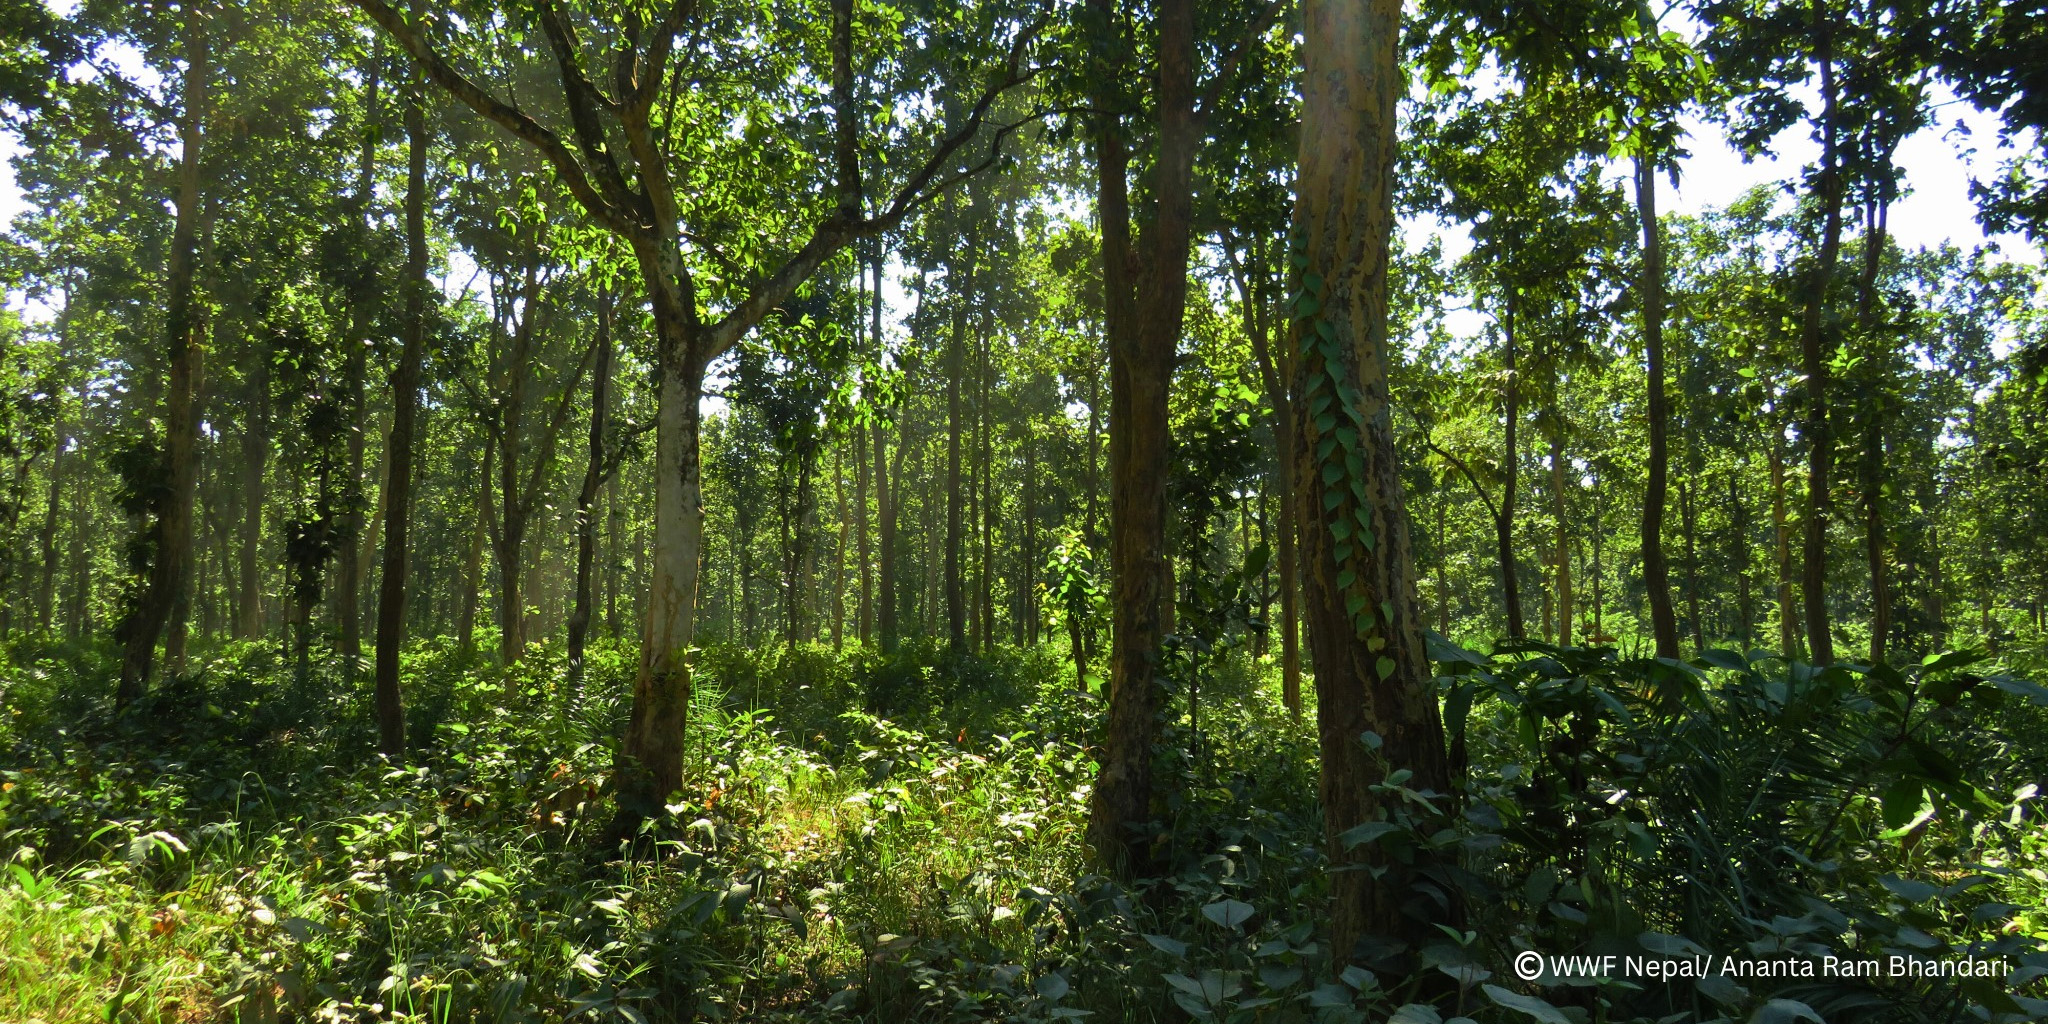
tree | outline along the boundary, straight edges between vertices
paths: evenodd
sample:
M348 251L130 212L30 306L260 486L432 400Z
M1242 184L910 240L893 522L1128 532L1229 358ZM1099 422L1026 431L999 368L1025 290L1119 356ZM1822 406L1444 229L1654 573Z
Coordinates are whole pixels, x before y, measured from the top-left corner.
M1417 940L1432 933L1431 921L1457 920L1449 891L1425 886L1412 890L1374 878L1365 868L1386 866L1376 847L1346 842L1347 831L1387 814L1374 784L1389 767L1411 770L1410 788L1446 794L1451 788L1442 725L1415 596L1407 522L1389 404L1387 298L1397 130L1395 103L1406 88L1396 47L1401 9L1397 0L1306 0L1304 7L1302 146L1297 190L1298 282L1289 341L1299 350L1292 388L1305 596L1305 615L1318 692L1318 729L1323 759L1320 792L1330 862L1353 870L1332 873L1332 947L1339 962L1352 957L1358 940L1371 933ZM1416 914L1409 901L1435 904ZM1381 738L1377 747L1364 741L1368 731Z

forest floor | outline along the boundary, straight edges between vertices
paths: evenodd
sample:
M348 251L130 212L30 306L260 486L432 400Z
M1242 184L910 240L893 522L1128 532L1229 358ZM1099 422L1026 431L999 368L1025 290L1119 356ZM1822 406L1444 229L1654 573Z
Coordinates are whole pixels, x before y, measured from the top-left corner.
M1469 658L1447 704L1471 709L1470 774L1456 800L1385 784L1421 809L1375 832L1395 860L1427 847L1460 850L1467 925L1420 953L1421 975L1331 970L1321 928L1326 885L1311 725L1281 710L1269 676L1242 656L1204 668L1202 734L1166 723L1158 877L1116 883L1093 873L1081 843L1093 766L1084 745L1100 710L1051 651L1005 651L957 663L925 649L885 661L869 652L707 650L700 659L686 793L629 848L604 843L613 815L605 793L631 652L598 648L579 687L543 647L510 673L443 646L423 645L407 664L414 759L399 767L374 759L366 695L330 660L300 680L268 645L212 650L193 672L120 717L78 679L105 679L100 652L16 647L4 678L0 752L0 1022L71 1021L1042 1020L1487 1020L1698 1019L1930 1019L1978 1007L1981 1019L2021 1019L2047 1011L2048 847L2035 796L2048 768L2047 692L2013 673L1951 663L1894 673L1920 717L1886 718L1885 680L1706 660L1686 670L1619 663L1609 651ZM1516 950L1608 951L1618 935L1645 949L1836 951L2001 958L2020 972L1997 983L1523 984L1503 966ZM1680 697L1674 679L1717 683Z

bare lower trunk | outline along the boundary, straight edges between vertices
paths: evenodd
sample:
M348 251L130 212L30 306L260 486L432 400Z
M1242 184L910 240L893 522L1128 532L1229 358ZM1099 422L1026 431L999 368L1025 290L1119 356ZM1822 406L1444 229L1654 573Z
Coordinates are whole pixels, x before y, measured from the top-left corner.
M1646 362L1649 447L1646 484L1641 523L1643 569L1656 655L1663 658L1679 657L1676 617L1671 602L1667 562L1662 542L1667 487L1668 461L1666 436L1669 416L1665 392L1664 313L1664 276L1662 234L1655 201L1656 160L1639 154L1634 165L1638 216L1643 237L1643 262L1639 289L1644 295L1643 321Z
M199 398L203 375L202 312L195 296L196 247L201 209L201 165L210 73L206 18L195 14L185 20L187 63L184 76L177 214L171 248L166 315L169 367L163 414L165 423L165 488L151 531L155 552L142 591L123 625L124 652L116 704L123 707L146 693L155 659L155 647L173 608L190 583L199 432Z
M1168 0L1157 7L1158 125L1151 213L1142 251L1133 245L1127 173L1129 158L1117 119L1099 114L1095 140L1111 382L1110 478L1111 484L1112 641L1108 722L1086 838L1100 860L1114 871L1141 876L1149 871L1156 855L1137 830L1156 818L1152 761L1160 696L1159 659L1171 582L1168 569L1166 492L1172 451L1168 398L1185 312L1192 205L1192 165L1199 134L1194 113L1194 14L1189 0ZM1090 0L1106 16L1108 0Z
M409 591L409 516L420 383L426 340L427 269L429 255L425 233L427 134L422 83L414 76L404 118L408 142L408 181L405 209L407 250L400 357L391 380L393 415L385 459L383 550L375 644L375 692L380 751L395 762L404 758L406 737L399 669Z
M1772 492L1772 512L1775 564L1777 581L1775 590L1779 617L1779 641L1783 655L1789 659L1799 655L1799 619L1794 604L1794 589L1787 512L1782 427L1773 423L1769 454L1769 463Z
M1833 21L1825 0L1816 3L1820 16L1820 81L1822 100L1822 155L1817 198L1822 209L1822 238L1808 277L1801 326L1801 357L1806 389L1803 432L1809 448L1808 501L1804 525L1803 604L1813 663L1824 666L1836 661L1826 599L1827 531L1831 507L1831 472L1834 440L1828 414L1829 390L1829 363L1833 348L1826 338L1825 310L1839 252L1842 204L1836 122L1837 91L1832 50Z
M1555 539L1555 558L1557 641L1560 646L1570 646L1572 642L1574 599L1571 565L1571 541L1561 418L1556 418L1556 428L1552 434L1550 455L1556 532Z
M1494 525L1508 636L1517 641L1525 638L1524 616L1520 597L1518 563L1514 542L1514 531L1519 478L1519 458L1520 384L1518 366L1516 302L1511 294L1506 300L1506 315L1504 320L1505 352L1505 372L1502 385L1504 424L1501 501Z
M574 606L568 625L567 646L568 670L572 680L581 681L586 638L593 615L593 573L596 554L596 525L594 509L605 472L605 443L608 426L611 378L615 347L611 338L612 299L608 293L599 299L597 355L592 387L586 468L576 505L577 559Z
M1461 919L1454 900L1447 911L1431 897L1451 898L1423 875L1411 876L1375 844L1347 847L1342 834L1388 812L1373 786L1395 767L1413 771L1410 788L1449 792L1450 774L1432 674L1416 609L1402 485L1389 408L1387 307L1397 100L1406 87L1397 56L1400 0L1307 0L1304 8L1302 140L1295 215L1306 258L1293 335L1303 341L1292 387L1307 627L1317 686L1322 765L1319 792L1330 864L1332 952L1336 964L1355 959L1359 939L1375 934L1417 945L1440 935L1430 921L1456 927ZM1382 739L1376 750L1360 740L1370 730Z

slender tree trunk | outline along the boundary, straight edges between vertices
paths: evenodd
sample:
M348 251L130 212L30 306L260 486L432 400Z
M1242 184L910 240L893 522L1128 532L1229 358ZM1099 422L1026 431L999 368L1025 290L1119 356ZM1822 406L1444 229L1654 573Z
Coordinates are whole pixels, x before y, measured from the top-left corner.
M626 514L621 504L619 478L623 473L623 467L615 467L607 480L607 493L605 501L607 526L605 548L605 620L607 636L616 640L620 635L621 628L618 606L619 579L622 570L620 526Z
M1432 503L1435 507L1436 528L1435 532L1436 542L1435 563L1438 606L1438 634L1447 638L1451 635L1450 602L1447 573L1448 556L1447 513L1448 502L1440 489Z
M1574 599L1570 554L1572 549L1563 443L1563 419L1554 409L1550 454L1556 535L1555 565L1557 617L1557 641L1560 646L1570 646L1572 642Z
M1450 776L1432 672L1414 599L1413 571L1389 401L1388 281L1398 100L1407 87L1396 52L1402 13L1399 0L1306 0L1303 10L1303 108L1296 213L1306 267L1294 331L1306 341L1292 383L1307 627L1316 680L1322 764L1319 792L1330 864L1332 950L1335 963L1353 960L1360 938L1378 934L1418 945L1438 934L1434 922L1456 927L1462 915L1432 903L1426 882L1378 876L1379 869L1401 870L1377 845L1346 847L1342 833L1383 815L1382 796L1372 789L1394 765L1414 772L1408 786L1448 793ZM1377 751L1360 740L1369 730L1383 739ZM1423 905L1419 914L1405 913L1411 899Z
M59 424L50 469L44 520L39 539L42 569L36 600L38 630L45 635L50 634L55 614L55 597L59 562L57 542L63 484L66 476L65 450L69 440L65 425Z
M1833 16L1827 0L1814 0L1818 22L1820 83L1822 103L1822 152L1817 196L1823 217L1822 239L1808 278L1800 331L1802 367L1805 378L1805 421L1802 431L1809 447L1808 502L1804 525L1803 599L1808 638L1814 664L1825 666L1836 661L1826 596L1828 522L1831 512L1831 473L1834 441L1829 418L1829 364L1831 353L1824 313L1839 254L1842 206L1836 115L1838 95L1833 56Z
M346 678L353 682L361 654L360 631L360 589L362 581L365 461L367 350L374 323L374 264L366 258L359 267L352 291L345 382L349 412L348 469L344 484L344 523L337 570L339 578L338 609L341 654ZM378 111L382 42L379 36L373 46L367 77L365 120L367 126L360 151L357 189L354 201L356 218L366 240L370 237L376 148L379 134Z
M898 636L897 614L898 608L895 555L896 551L896 521L888 459L888 424L878 417L872 427L872 434L878 528L878 545L877 629L882 649L886 654L895 652Z
M495 468L496 445L493 437L486 430L481 474L478 479L470 539L465 559L463 592L458 621L458 648L465 657L475 652L474 628L480 604L480 595L484 585L482 561L487 535L487 521L491 498L491 483Z
M597 352L592 386L586 470L578 495L575 516L578 548L573 611L568 624L567 651L569 678L581 682L586 639L593 615L593 574L596 558L596 522L594 509L605 474L605 441L609 427L611 379L615 345L611 336L613 298L608 289L599 299Z
M1280 633L1283 705L1297 718L1302 710L1299 634L1297 523L1293 408L1289 389L1295 356L1283 346L1276 359L1270 340L1270 318L1265 315L1269 261L1263 245L1254 239L1249 257L1250 266L1242 288L1247 333L1274 413L1273 434L1277 472L1277 555L1281 612Z
M1504 319L1505 361L1502 394L1504 413L1504 448L1501 501L1495 523L1497 554L1501 575L1508 636L1517 641L1525 639L1525 628L1520 596L1518 567L1514 543L1514 532L1519 476L1520 383L1518 365L1518 347L1515 298L1511 294L1506 300L1506 314Z
M1735 471L1731 470L1727 477L1727 490L1731 520L1732 541L1730 549L1736 567L1737 587L1737 610L1739 621L1737 635L1745 651L1755 647L1752 629L1754 614L1750 575L1751 560L1748 542L1750 538L1750 525L1747 508L1742 500Z
M962 435L966 428L960 382L965 372L965 354L968 304L975 298L975 263L979 245L978 219L970 228L965 241L965 270L960 287L955 291L952 324L946 358L947 437L946 442L946 527L943 576L949 650L956 659L968 650L964 569L962 558L964 499L961 483ZM978 216L971 207L968 217Z
M1705 629L1701 613L1697 547L1697 507L1695 501L1696 493L1691 475L1689 472L1679 483L1681 521L1684 534L1686 573L1685 595L1687 604L1687 614L1695 652L1705 649Z
M1787 512L1783 433L1782 427L1773 422L1769 453L1769 463L1772 494L1772 515L1776 573L1776 594L1779 616L1779 640L1784 656L1788 658L1796 657L1800 653L1799 618L1794 606L1793 579Z
M1679 658L1676 616L1672 607L1667 562L1663 546L1663 527L1668 484L1667 436L1669 415L1665 387L1664 319L1665 315L1663 244L1655 197L1657 161L1639 152L1635 160L1636 205L1643 238L1643 262L1640 285L1646 361L1649 446L1646 487L1641 522L1643 565L1656 657Z
M1877 386L1867 398L1869 409L1865 421L1861 446L1861 485L1865 517L1865 558L1871 580L1870 662L1873 666L1884 661L1892 622L1892 602L1887 559L1887 542L1884 503L1884 422L1888 407L1888 396ZM1877 343L1884 328L1876 322L1877 305L1876 284L1887 239L1888 201L1879 198L1869 209L1864 242L1864 265L1859 298L1859 317L1867 334Z
M385 458L383 550L375 644L375 689L380 751L393 761L403 760L406 740L399 658L404 641L410 565L409 515L414 469L414 443L425 346L429 251L425 234L427 146L424 85L415 72L410 85L404 119L408 142L407 189L404 211L407 248L400 358L392 376L393 417Z
M184 30L186 57L176 218L172 237L165 319L170 363L165 398L165 491L152 529L155 552L141 593L123 626L124 653L115 704L124 707L146 693L154 663L156 645L174 605L190 583L199 433L200 392L203 378L202 310L195 297L198 227L202 215L201 180L205 121L208 115L211 66L208 44L208 16L187 11Z
M263 629L262 592L259 562L266 464L268 455L269 407L268 357L260 343L249 339L256 354L248 371L250 394L241 438L242 458L238 498L241 504L242 517L239 526L237 621L233 630L237 638L247 640L259 637Z

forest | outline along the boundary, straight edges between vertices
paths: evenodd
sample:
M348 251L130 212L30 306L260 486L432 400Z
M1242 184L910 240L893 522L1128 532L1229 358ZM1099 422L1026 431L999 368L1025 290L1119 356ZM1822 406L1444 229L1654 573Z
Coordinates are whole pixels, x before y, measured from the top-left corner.
M2048 7L2023 0L0 0L0 428L0 1023L988 1021L1473 1024L2010 1022L2048 1018L2048 98Z

